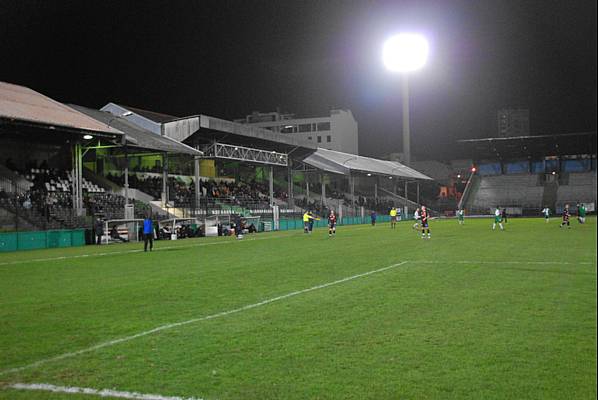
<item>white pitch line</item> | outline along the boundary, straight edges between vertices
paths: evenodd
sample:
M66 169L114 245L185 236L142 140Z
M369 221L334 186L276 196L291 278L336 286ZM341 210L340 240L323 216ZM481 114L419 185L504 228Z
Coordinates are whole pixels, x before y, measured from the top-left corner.
M218 318L248 310L269 304L278 301L302 294L321 289L363 277L392 269L407 263L409 261L404 261L392 265L363 273L354 275L331 282L292 292L286 294L234 309L206 316L169 324L159 326L150 330L144 331L137 334L101 343L87 348L72 352L66 353L53 357L37 361L23 366L0 371L0 376L36 367L44 364L69 358L128 341L162 331L189 324Z
M552 261L489 261L485 260L479 261L455 261L433 260L407 260L411 263L432 264L448 264L452 263L463 264L504 264L527 265L590 265L597 264L594 262L574 262Z
M89 388L73 387L58 386L50 384L40 383L27 384L23 383L17 383L5 386L9 388L21 390L44 391L59 393L78 394L93 395L103 397L121 398L139 400L202 400L201 398L189 397L191 398L186 398L175 396L166 396L155 394L146 394L135 392L120 391L111 389L101 389L101 390Z
M42 258L26 260L20 260L5 262L1 262L0 266L28 263L65 260L68 259L72 259L104 256L126 254L144 252L144 249L134 249L132 250L126 250L109 252L85 254L69 256L63 256L47 258ZM198 247L236 243L251 241L267 240L283 238L288 236L272 236L270 237L262 238L246 239L242 241L231 240L196 244L175 246L169 246L154 248L153 251L157 251Z

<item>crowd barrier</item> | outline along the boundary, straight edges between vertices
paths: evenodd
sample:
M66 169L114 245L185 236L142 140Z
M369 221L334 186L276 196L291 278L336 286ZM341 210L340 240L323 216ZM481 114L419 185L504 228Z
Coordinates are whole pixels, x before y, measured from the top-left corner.
M85 229L75 229L73 230L59 230L37 231L0 233L0 252L4 252L22 250L28 250L50 248L81 246L85 245Z

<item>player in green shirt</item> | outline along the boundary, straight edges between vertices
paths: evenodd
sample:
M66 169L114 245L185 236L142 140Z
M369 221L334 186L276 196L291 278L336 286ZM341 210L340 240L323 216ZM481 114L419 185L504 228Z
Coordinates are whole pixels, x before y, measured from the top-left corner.
M456 211L457 216L459 225L463 225L464 223L464 210L462 209L460 209Z
M578 209L578 220L581 224L585 223L586 213L586 209L584 205L585 204L579 204Z
M496 224L499 224L500 229L504 231L504 227L502 221L502 215L501 211L499 207L496 207L496 209L494 213L495 217L494 222L492 226L492 229L495 230Z

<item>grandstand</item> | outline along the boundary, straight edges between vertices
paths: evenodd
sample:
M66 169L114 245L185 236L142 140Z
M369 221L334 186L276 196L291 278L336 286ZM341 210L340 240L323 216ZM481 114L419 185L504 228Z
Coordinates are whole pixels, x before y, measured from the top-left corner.
M585 203L589 210L594 210L596 202L596 132L571 134L530 136L510 138L464 140L459 142L465 154L469 155L476 170L470 177L460 205L471 213L487 213L496 206L510 208L513 214L526 215L537 215L542 208L548 207L559 214L565 204Z
M0 149L0 160L4 165L0 170L0 226L6 231L84 228L92 237L93 221L99 217L108 220L141 218L150 212L158 219L181 218L205 219L214 216L244 215L275 227L274 218L296 218L309 208L324 216L332 209L353 221L361 220L373 210L386 214L392 205L415 209L420 199L420 182L431 180L428 176L398 163L317 148L313 143L283 134L202 115L181 118L111 103L98 110L71 104L65 105L25 87L2 83L0 87L0 139L3 145Z

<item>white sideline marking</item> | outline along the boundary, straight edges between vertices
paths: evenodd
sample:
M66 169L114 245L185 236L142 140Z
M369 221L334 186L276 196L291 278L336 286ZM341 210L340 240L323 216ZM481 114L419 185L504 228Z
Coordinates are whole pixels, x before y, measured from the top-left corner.
M8 388L24 390L47 391L57 393L80 394L93 395L103 397L107 397L142 400L201 400L203 399L193 397L189 398L184 398L176 396L166 396L154 394L145 394L134 392L119 391L111 389L98 389L74 387L57 386L49 384L41 383L26 384L24 383L17 383L7 386Z
M434 264L445 264L449 263L466 264L505 264L528 265L534 265L532 264L541 265L592 265L596 263L592 262L580 262L546 261L453 261L431 260L407 260L411 263Z
M229 310L203 317L196 318L185 321L163 325L157 327L137 334L105 342L83 349L77 351L66 353L53 357L37 361L23 366L0 371L0 376L32 368L51 362L69 358L128 341L165 330L202 321L210 320L221 317L255 308L288 298L342 283L366 276L378 273L398 267L409 261L404 261L392 265L363 273L354 275L331 282L292 292L256 303Z
M144 252L144 249L135 249L131 250L126 250L109 252L85 254L69 256L62 256L47 258L42 258L26 260L18 260L7 262L1 262L0 266L37 262L54 261L60 260L102 256L124 254ZM214 245L218 245L252 241L276 239L287 237L285 236L273 236L269 237L263 238L246 239L243 241L230 240L214 242L194 244L190 245L170 246L155 248L152 251L157 251L173 249L199 247Z

